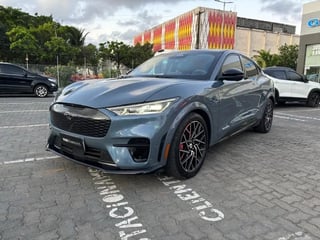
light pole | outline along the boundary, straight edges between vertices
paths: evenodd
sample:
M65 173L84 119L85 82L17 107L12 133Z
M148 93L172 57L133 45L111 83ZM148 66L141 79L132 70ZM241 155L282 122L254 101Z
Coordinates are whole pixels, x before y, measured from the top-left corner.
M223 10L222 17L221 32L220 46L221 50L223 48L224 32L224 18L225 8L226 4L230 4L234 2L230 1L225 1L219 0L215 0L216 2L223 3Z
M26 53L26 59L25 57L26 63L26 67L28 71L28 61L29 63L28 53Z

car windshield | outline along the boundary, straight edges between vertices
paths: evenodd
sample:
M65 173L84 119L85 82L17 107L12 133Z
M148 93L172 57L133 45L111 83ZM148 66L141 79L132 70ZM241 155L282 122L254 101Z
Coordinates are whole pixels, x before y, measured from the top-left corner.
M133 70L128 76L133 77L139 76L140 77L147 77L170 78L181 78L186 79L205 80L210 78L213 68L221 52L217 52L213 51L211 52L194 51L190 52L178 52L166 54L162 54L152 58L148 60Z

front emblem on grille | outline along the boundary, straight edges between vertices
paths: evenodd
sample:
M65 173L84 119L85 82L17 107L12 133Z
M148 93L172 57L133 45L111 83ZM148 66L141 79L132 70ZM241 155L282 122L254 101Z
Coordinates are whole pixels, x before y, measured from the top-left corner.
M69 112L64 112L64 116L67 118L65 119L72 120L73 117L71 113Z

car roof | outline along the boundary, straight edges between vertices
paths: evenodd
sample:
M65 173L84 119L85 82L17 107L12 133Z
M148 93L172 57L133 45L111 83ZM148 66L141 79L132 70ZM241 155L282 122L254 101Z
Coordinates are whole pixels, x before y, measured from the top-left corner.
M13 63L5 62L0 62L0 64L5 65L11 65L16 66L21 68L22 67L18 65Z

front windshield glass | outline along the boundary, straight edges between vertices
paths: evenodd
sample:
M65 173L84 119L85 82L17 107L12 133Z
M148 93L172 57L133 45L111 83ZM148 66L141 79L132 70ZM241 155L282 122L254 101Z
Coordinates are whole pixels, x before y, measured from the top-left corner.
M192 79L201 80L209 79L211 75L214 66L220 52L214 52L216 51L209 52L199 51L183 52L184 51L172 53L159 55L148 60L133 70L128 76L151 77L176 78Z

